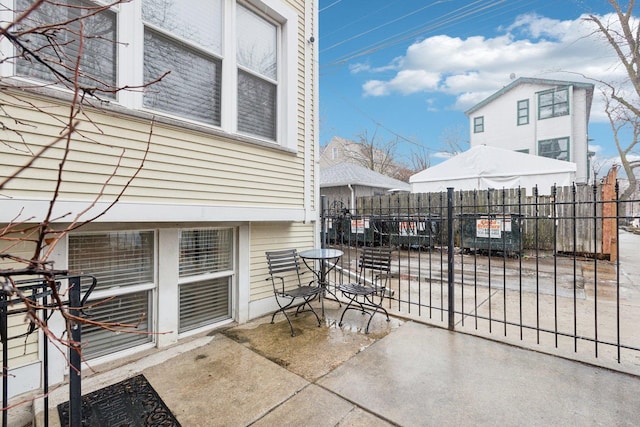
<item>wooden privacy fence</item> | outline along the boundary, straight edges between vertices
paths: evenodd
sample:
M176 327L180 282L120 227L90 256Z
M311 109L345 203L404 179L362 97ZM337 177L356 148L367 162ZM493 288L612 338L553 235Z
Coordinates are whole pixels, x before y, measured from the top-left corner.
M618 217L618 205L615 175L610 174L601 183L594 185L577 185L552 188L551 195L539 195L535 187L529 196L524 189L511 189L460 191L454 191L453 206L454 220L464 215L475 214L481 217L488 214L505 215L518 215L521 219L521 237L523 250L549 250L559 253L569 253L614 260L617 256L616 232ZM386 215L398 217L428 215L439 217L441 222L440 230L447 230L447 192L438 193L409 193L360 197L356 199L355 210L351 215L364 216ZM454 230L461 228L454 224Z

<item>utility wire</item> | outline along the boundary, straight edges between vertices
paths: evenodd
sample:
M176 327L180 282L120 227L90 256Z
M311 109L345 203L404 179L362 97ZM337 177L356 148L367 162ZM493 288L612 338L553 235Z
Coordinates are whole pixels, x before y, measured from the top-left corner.
M351 52L331 62L329 65L333 65L346 62L352 59L384 49L406 40L447 25L455 23L464 19L473 17L480 16L480 12L488 13L491 8L500 5L508 0L498 0L488 3L484 0L476 0L473 4L462 7L448 13L439 18L436 22L431 22L425 26L414 27L410 29L383 39L375 43ZM466 10L471 6L475 7L470 10Z
M358 19L352 20L348 23L340 27L335 29L328 33L324 33L322 36L323 40L329 37L334 34L352 26L359 22L368 18L371 16L376 14L392 6L400 0L396 0L387 3L386 5L380 8L363 15Z
M327 6L318 10L319 13L324 11L325 10L326 10L341 2L343 0L337 0Z
M353 36L349 38L342 40L326 48L320 50L320 53L334 48L350 41L358 38L399 21L436 5L443 2L445 0L437 0L432 3L412 11L406 14L377 26L369 29ZM505 1L507 0L500 0Z

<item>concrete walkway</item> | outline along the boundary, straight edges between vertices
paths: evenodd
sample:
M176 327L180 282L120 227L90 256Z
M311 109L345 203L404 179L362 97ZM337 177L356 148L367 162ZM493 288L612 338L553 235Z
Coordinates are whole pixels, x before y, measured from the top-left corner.
M409 321L393 319L388 324L381 315L375 317L368 335L361 333L365 318L356 313L341 328L336 325L341 311L336 302L329 302L325 322L319 329L313 317L304 315L294 319L297 336L292 338L286 321L280 316L276 324L269 324L270 316L206 335L182 341L173 348L137 356L127 364L94 367L95 372L83 379L82 388L84 395L142 372L183 426L381 426L390 425L413 426L636 426L640 417L640 377L470 335ZM637 279L640 275L637 246L640 236L625 232L620 234L622 286L625 298L635 305L640 288ZM68 399L68 388L64 385L50 395L50 426L59 426L56 406ZM602 364L638 374L634 364ZM21 426L25 424L17 422L9 425Z
M95 375L83 382L83 394L142 372L184 426L378 426L391 425L414 426L538 426L559 425L600 426L636 426L640 417L640 378L471 336L413 322L399 323L374 322L377 332L366 336L355 329L345 330L331 323L316 328L311 319L297 319L293 322L301 332L294 339L289 335L287 322L272 324L261 321L195 340L191 343L143 358L125 366ZM51 395L51 425L57 425L55 406L66 398L66 388Z

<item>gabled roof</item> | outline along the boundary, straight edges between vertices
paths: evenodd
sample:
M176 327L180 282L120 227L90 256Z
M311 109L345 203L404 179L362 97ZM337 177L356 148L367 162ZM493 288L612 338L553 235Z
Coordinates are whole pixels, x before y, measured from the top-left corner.
M386 190L397 189L404 191L410 191L410 184L404 182L379 173L359 165L351 163L343 162L320 170L320 188L353 185L358 185L377 188L388 189Z
M594 84L582 82L532 78L524 77L520 77L482 101L464 112L468 116L506 93L516 87L523 84L531 84L555 87L562 86L573 86L587 91L587 113L590 113L594 89Z

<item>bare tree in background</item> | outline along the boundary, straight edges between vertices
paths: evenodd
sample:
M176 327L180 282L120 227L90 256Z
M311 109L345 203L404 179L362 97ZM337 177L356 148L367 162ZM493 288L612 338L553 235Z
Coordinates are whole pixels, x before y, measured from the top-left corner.
M629 187L621 196L622 200L628 199L637 187L636 169L640 168L640 162L630 160L630 155L638 154L638 128L640 113L640 28L638 19L633 15L635 1L629 1L625 10L617 0L608 0L615 13L616 19L606 21L595 15L589 15L585 20L594 24L597 28L596 33L604 38L614 50L624 69L627 77L624 82L610 82L600 81L605 87L606 113L612 128L622 167L629 181ZM625 88L632 88L628 92ZM631 135L628 139L626 135Z
M380 141L376 129L371 136L365 129L359 136L359 141L351 144L345 148L345 156L350 162L355 163L379 173L390 176L394 176L396 171L397 166L395 162L396 150L398 142L397 139L385 142Z
M411 166L414 174L428 168L431 166L431 159L430 154L431 154L429 149L421 146L420 150L411 152Z
M465 138L465 134L464 130L461 126L457 125L458 126L448 127L444 129L440 136L440 141L443 146L442 152L447 153L453 156L461 153L466 150L463 148L463 144L468 144L468 140Z
M23 164L0 164L0 200L7 197L8 192L25 184L13 184L42 160L56 158L56 177L48 202L49 208L41 219L25 217L22 211L16 212L12 221L0 227L0 287L9 298L21 298L25 307L24 311L32 329L38 326L49 340L61 350L68 346L80 350L71 339L70 326L74 323L90 323L109 330L117 331L136 326L94 321L73 315L55 283L56 276L64 272L54 269L49 257L59 241L70 232L102 216L116 204L142 169L150 147L153 125L151 121L146 147L136 156L130 156L126 149L118 149L113 168L92 200L87 200L85 208L77 212L68 212L55 216L55 205L59 202L73 153L78 141L93 145L96 153L103 151L104 147L114 148L91 137L81 129L92 129L91 134L102 134L100 126L91 119L92 115L110 102L121 90L144 90L147 86L160 80L163 76L140 87L118 87L113 53L117 50L115 13L110 8L129 0L119 0L100 5L76 0L15 0L15 9L9 10L2 4L3 12L13 14L13 22L4 22L0 30L0 43L11 46L14 53L0 59L3 64L11 64L17 76L29 78L0 77L0 143L8 153L14 152L27 159ZM49 285L55 307L49 309L58 311L66 321L67 329L62 335L55 336L37 313L42 307L20 293L15 281L25 277L39 277ZM36 126L14 114L24 108L44 116L59 129L58 136L47 142L37 138ZM66 117L55 113L50 104L33 102L34 94L54 95L67 110ZM30 257L14 255L20 246L32 248ZM106 202L106 207L96 211L98 202ZM126 173L122 165L125 160L128 164Z
M360 141L361 149L365 159L366 165L371 169L379 173L391 175L395 166L394 163L398 141L397 139L384 142L381 142L377 136L377 129L369 139L367 131L360 135Z

